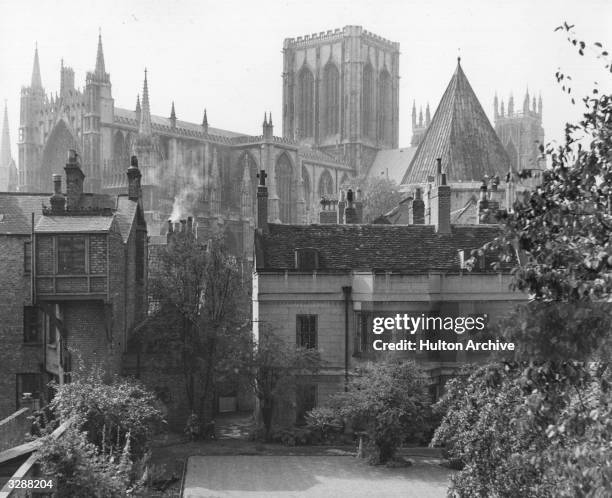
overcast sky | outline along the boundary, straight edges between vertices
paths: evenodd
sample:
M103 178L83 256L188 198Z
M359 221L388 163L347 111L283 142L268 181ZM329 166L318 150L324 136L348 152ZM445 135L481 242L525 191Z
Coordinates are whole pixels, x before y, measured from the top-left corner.
M521 107L525 89L542 94L546 139L561 139L564 123L580 117L581 105L572 106L553 78L558 67L573 75L576 95L588 93L596 80L602 88L610 90L612 78L602 68L603 64L590 53L581 58L555 27L567 20L585 41L598 41L612 49L612 0L581 0L443 1L405 0L243 1L227 0L153 1L107 0L103 2L0 0L0 99L8 101L13 155L16 159L20 87L30 81L35 42L38 42L43 84L47 91L58 91L60 60L74 68L77 87L84 86L85 72L94 69L98 29L102 30L106 69L110 73L115 106L134 109L137 94L142 91L143 69L148 68L152 113L167 116L174 100L178 119L200 122L206 106L210 126L259 135L264 111L273 111L275 134L281 135L282 51L283 39L356 24L400 44L400 146L409 145L411 132L411 106L414 98L419 106L430 102L433 112L455 68L459 53L465 73L491 120L494 92L505 99L513 91L516 107Z

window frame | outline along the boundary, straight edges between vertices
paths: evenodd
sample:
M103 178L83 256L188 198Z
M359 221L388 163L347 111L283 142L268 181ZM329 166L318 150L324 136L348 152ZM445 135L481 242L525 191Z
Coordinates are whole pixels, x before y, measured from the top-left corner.
M88 274L88 247L89 247L87 235L81 234L74 235L58 235L56 238L56 253L55 262L57 270L56 275L65 275L69 276L78 275L84 275ZM82 241L83 245L83 270L76 271L73 269L66 270L67 267L61 261L60 255L62 243L62 241L68 239L69 239ZM75 260L74 255L74 251L71 250L69 258L66 258L67 261L74 262Z
M302 347L306 349L318 349L318 315L314 314L305 314L296 314L296 343L298 347ZM305 319L313 321L311 330L310 331L311 325L309 322L307 333L309 335L308 340L304 342L304 329L303 325ZM314 334L314 345L310 345L312 337L309 336Z
M32 271L32 240L25 240L23 246L23 258L24 256L23 270L25 275L30 275Z
M37 385L37 390L31 392L33 399L41 400L43 395L42 380L42 374L38 372L21 372L15 374L15 388L16 406L19 410L22 406L21 402L23 397L23 394L30 391L25 391L23 388L24 383L23 380L27 375L32 381L33 378Z

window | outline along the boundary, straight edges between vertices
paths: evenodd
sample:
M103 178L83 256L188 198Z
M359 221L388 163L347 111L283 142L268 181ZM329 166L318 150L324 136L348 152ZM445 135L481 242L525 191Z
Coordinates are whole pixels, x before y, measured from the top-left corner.
M39 344L42 342L43 324L44 315L41 309L33 306L24 306L24 343L29 344Z
M372 133L373 99L373 75L372 66L368 63L364 68L363 72L362 97L362 134L366 137L371 138Z
M30 241L26 241L25 243L24 241L24 273L26 274L30 274L31 272L31 260L32 262L31 253L31 243Z
M314 79L313 75L309 69L304 66L298 77L298 133L299 137L304 138L312 137L314 132L314 121L313 117L314 105Z
M382 141L389 141L391 134L391 78L389 73L385 70L380 74L379 81L378 108L379 112L378 115L379 119L378 126L378 139Z
M318 253L317 249L311 248L300 248L295 250L295 268L298 270L302 270L309 271L318 269Z
M40 399L41 395L41 375L37 373L22 373L16 375L16 390L17 408L20 408L23 404L23 399Z
M297 346L311 349L317 347L317 315L296 315L296 328Z
M335 65L330 63L325 67L324 74L324 80L323 84L324 90L325 102L324 117L325 135L332 135L339 132L339 72Z
M292 219L292 184L293 186L292 169L291 164L287 156L284 153L279 159L276 165L276 186L279 199L279 218L282 223L291 223Z
M307 422L305 417L308 412L316 407L317 395L317 388L316 384L298 384L296 391L296 425L303 425Z
M57 236L58 247L57 251L58 259L58 274L81 274L85 273L86 269L85 263L86 259L86 245L84 236Z

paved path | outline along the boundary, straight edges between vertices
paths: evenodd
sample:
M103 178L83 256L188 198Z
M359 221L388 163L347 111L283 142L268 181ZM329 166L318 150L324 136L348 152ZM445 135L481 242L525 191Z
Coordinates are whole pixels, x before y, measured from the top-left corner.
M311 456L191 456L188 461L183 498L281 498L298 497L335 498L384 497L421 498L445 498L448 484L449 471L427 460L419 460L410 468L396 468L374 467L352 457L340 456L333 457Z

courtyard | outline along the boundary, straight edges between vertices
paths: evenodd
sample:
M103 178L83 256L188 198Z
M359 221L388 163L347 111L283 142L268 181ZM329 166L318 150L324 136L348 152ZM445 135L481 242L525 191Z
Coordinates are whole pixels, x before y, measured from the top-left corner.
M211 498L242 497L246 498L283 497L396 497L445 498L451 471L439 465L437 459L415 458L412 467L393 468L370 466L364 461L351 456L293 455L214 455L189 456L186 469L183 498Z

